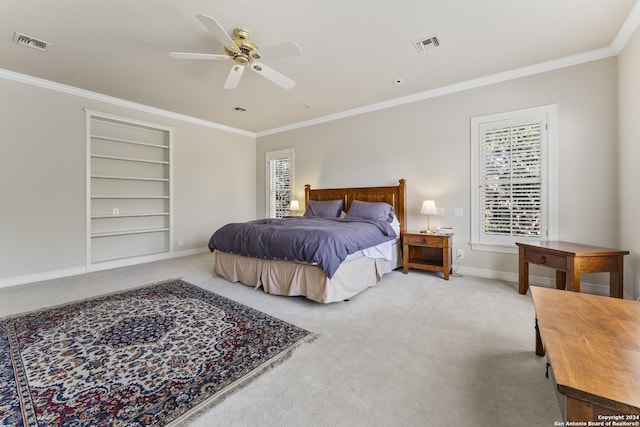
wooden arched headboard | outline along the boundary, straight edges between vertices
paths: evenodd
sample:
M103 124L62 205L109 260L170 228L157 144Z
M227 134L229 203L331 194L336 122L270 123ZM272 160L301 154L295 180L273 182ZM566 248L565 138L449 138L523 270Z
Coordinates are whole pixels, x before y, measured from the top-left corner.
M406 179L400 179L398 186L358 187L345 188L323 189L312 189L309 184L305 184L305 209L309 200L327 201L328 200L343 200L344 210L348 211L352 201L357 200L369 202L386 202L393 206L397 218L400 223L400 240L402 237L402 233L406 232L406 222L407 218L406 201Z

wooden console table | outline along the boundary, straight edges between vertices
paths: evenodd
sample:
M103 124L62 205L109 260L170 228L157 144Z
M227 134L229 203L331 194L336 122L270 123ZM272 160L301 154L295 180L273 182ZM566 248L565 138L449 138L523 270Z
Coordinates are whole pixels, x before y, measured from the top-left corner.
M633 301L532 286L531 291L536 313L536 355L547 357L549 373L554 381L564 421L599 422L614 420L631 423L622 425L636 425L640 420L640 324L640 303Z
M620 250L560 241L548 241L535 243L515 243L519 248L519 294L526 294L529 287L529 263L556 268L556 289L568 289L576 292L580 292L580 273L610 272L610 297L623 298L623 256L629 254L629 251Z

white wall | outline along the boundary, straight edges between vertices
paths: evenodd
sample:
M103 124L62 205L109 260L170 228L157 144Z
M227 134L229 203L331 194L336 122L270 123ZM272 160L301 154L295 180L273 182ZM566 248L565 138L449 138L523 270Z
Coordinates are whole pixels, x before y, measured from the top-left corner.
M20 279L81 270L85 262L85 144L83 107L174 127L174 238L185 241L184 251L203 249L212 231L229 221L241 221L264 216L264 152L295 147L296 198L302 199L305 182L316 188L369 185L394 185L400 177L408 180L409 230L424 228L426 218L418 213L421 200L434 197L447 216L432 219L433 224L455 227L455 247L466 249L461 271L515 280L518 266L514 255L470 251L470 219L470 117L556 103L559 111L559 239L629 249L634 263L629 267L630 256L625 259L626 273L637 279L638 232L633 212L640 204L633 185L638 180L634 159L638 158L638 101L638 39L637 33L621 55L619 76L616 58L607 59L282 133L254 138L9 80L0 79L0 126L4 135L0 148L0 284L5 286L14 278ZM532 275L551 277L549 270L533 268ZM465 217L452 217L453 207L463 207ZM620 155L618 151L618 105L620 105ZM582 279L606 284L605 276ZM618 77L620 81L620 104L618 100Z
M86 266L85 137L85 108L174 127L173 177L174 189L174 240L183 239L185 245L179 248L174 241L174 250L187 252L205 248L212 232L226 222L253 219L255 210L255 138L210 127L143 112L83 97L8 79L0 79L0 128L3 132L0 147L0 285L5 286L30 280L82 272Z
M446 208L446 217L432 217L432 225L451 225L455 230L454 247L466 250L462 267L469 273L492 275L517 280L517 256L474 251L467 245L470 239L470 117L557 103L559 130L558 152L559 184L557 191L559 211L558 237L563 240L614 247L618 244L617 60L610 58L409 104L281 133L259 137L257 143L257 216L264 216L264 152L291 147L295 149L295 197L303 200L303 186L307 183L316 188L379 185L394 185L400 177L407 179L408 209L408 230L424 229L426 218L419 214L421 200L434 198L439 207ZM550 276L554 272L532 265L532 275ZM465 216L461 218L452 216L454 207L463 207ZM582 279L596 283L609 279L593 275Z
M619 146L620 210L620 245L631 253L625 259L625 288L634 290L632 296L636 298L640 297L640 225L638 221L640 209L640 191L637 186L640 181L640 77L640 30L636 30L634 34L618 57L619 65Z

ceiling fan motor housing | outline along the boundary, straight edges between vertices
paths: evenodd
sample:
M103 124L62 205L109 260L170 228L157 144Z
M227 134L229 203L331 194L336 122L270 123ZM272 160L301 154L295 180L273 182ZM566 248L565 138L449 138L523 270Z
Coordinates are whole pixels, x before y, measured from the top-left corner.
M242 28L237 28L233 31L236 38L232 39L240 52L235 52L225 47L225 51L232 57L235 62L241 65L246 65L251 63L255 59L259 59L260 55L256 53L252 55L251 52L257 49L256 45L248 39L250 33L249 30Z

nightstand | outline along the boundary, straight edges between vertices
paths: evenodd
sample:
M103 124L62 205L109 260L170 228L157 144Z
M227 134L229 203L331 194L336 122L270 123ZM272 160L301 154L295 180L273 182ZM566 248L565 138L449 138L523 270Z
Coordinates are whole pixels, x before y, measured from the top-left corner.
M452 246L453 234L420 233L416 232L407 232L403 234L403 273L407 273L409 268L425 270L430 271L443 272L445 280L449 280L449 276L452 272Z

